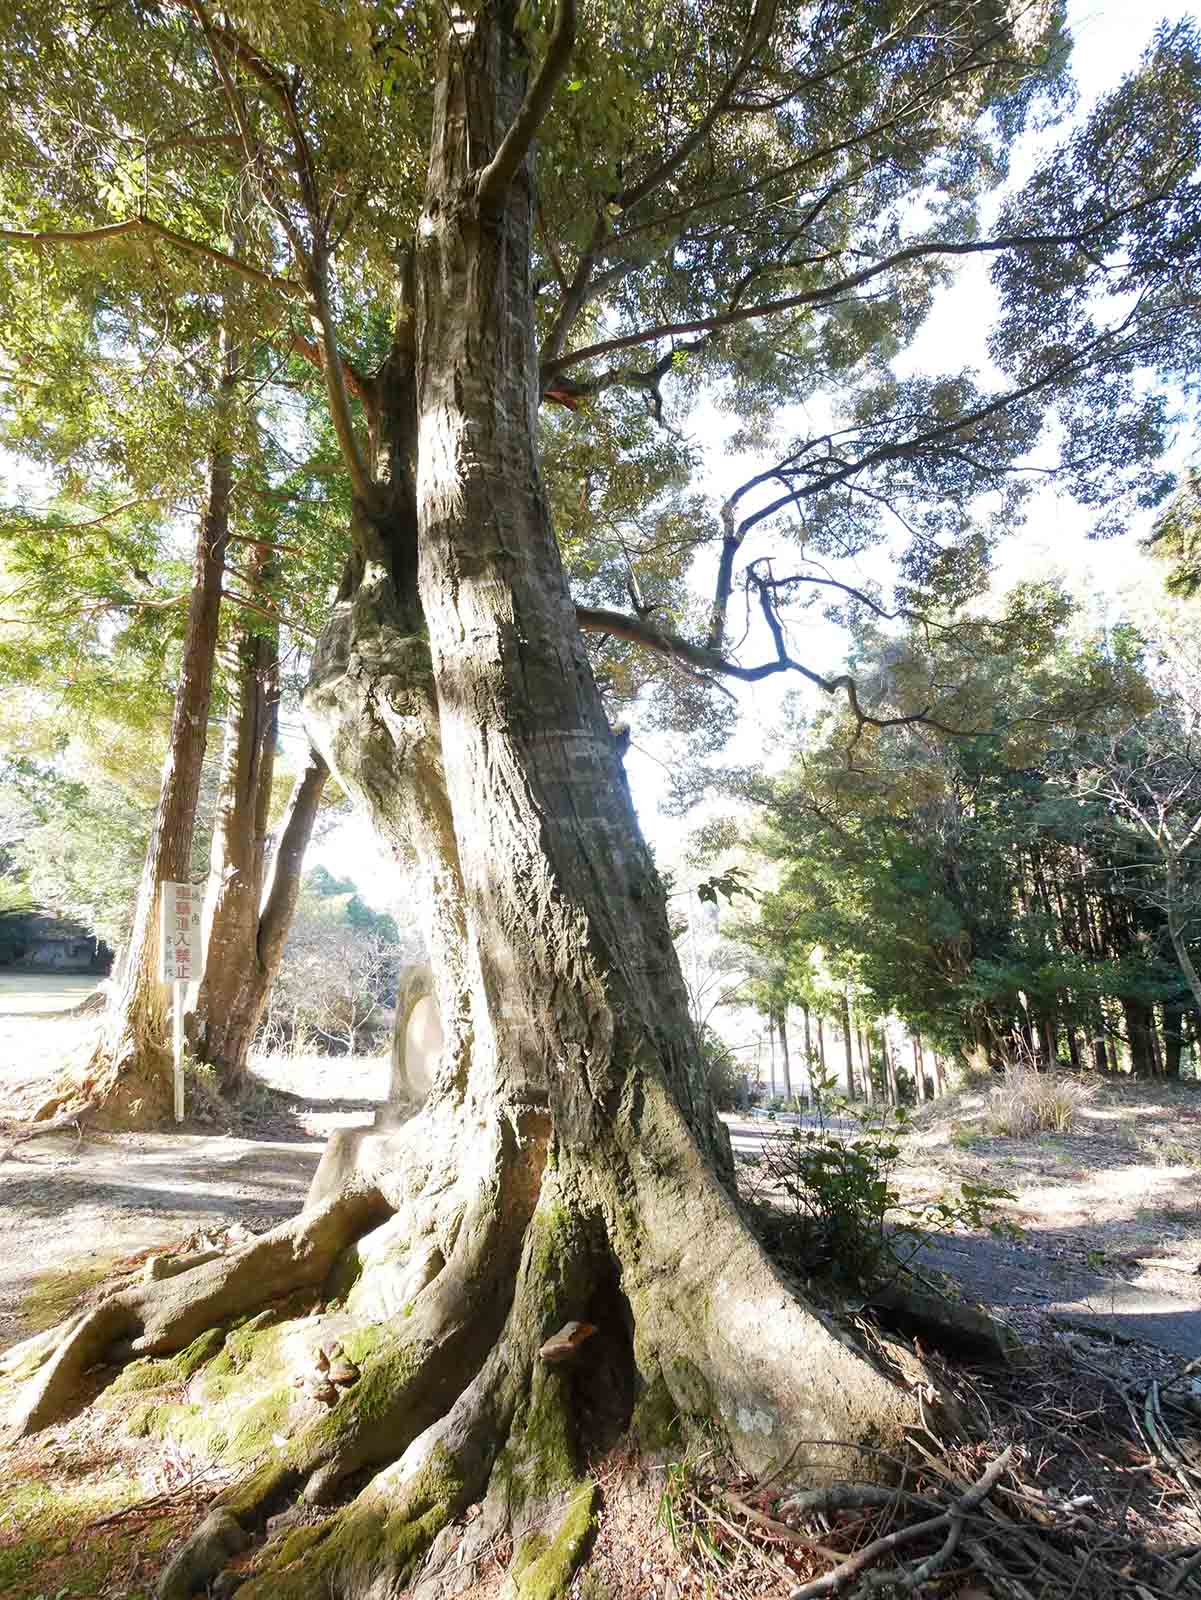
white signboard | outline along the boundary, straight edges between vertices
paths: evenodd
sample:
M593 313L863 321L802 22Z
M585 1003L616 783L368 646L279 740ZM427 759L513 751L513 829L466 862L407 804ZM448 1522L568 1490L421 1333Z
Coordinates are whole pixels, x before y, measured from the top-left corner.
M187 883L166 882L162 886L161 915L161 976L164 982L186 982L198 975L202 889Z
M200 947L200 930L203 890L188 883L164 882L161 887L161 974L163 981L173 985L174 1116L177 1123L184 1118L183 1038L183 997L187 983L198 974Z

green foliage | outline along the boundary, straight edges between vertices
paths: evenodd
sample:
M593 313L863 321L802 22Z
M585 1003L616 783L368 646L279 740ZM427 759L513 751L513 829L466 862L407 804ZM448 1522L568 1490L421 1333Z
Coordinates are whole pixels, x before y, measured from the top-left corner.
M1156 522L1146 545L1166 568L1164 583L1168 592L1183 599L1195 599L1201 591L1201 471L1194 467L1188 473L1178 493Z
M718 1034L709 1025L700 1029L700 1053L705 1080L714 1104L718 1110L732 1110L738 1105L741 1075L736 1058Z
M352 879L338 879L319 863L306 872L302 881L301 890L315 910L350 928L379 937L393 944L399 943L400 935L395 918L389 913L376 911L362 900Z
M1006 179L1009 149L1027 126L1048 130L1071 99L1061 7L853 5L741 10L707 0L688 15L695 49L681 50L678 7L583 0L571 63L539 131L532 275L545 390L542 461L570 578L585 602L626 607L698 644L723 631L689 583L690 564L761 527L784 553L776 601L806 607L832 556L854 555L908 530L896 599L909 606L954 606L982 589L992 535L1019 519L1031 477L1019 470L1053 416L1067 437L1055 477L1108 522L1169 487L1157 460L1169 425L1161 387L1140 377L1140 363L1177 375L1193 355L1191 280L1196 270L1197 38L1190 25L1163 30L1117 92L1009 201L1002 245L981 238L980 203ZM327 602L350 506L343 468L322 418L321 381L292 340L306 333L304 240L320 230L338 346L362 374L377 371L390 346L425 188L444 14L436 8L246 0L221 14L240 46L224 64L232 79L256 61L265 73L246 116L260 153L249 160L216 75L211 42L186 8L107 7L64 29L31 0L14 0L1 30L10 113L0 134L0 216L9 230L96 229L148 221L156 227L81 240L7 241L0 257L0 309L12 358L0 372L6 447L43 468L54 488L37 509L11 501L31 536L19 557L28 605L44 620L86 607L162 644L178 621L170 518L195 515L206 457L217 444L235 456L238 536L272 536L286 552L271 606L307 628ZM1003 299L993 386L962 370L899 377L899 364L959 253L987 249ZM711 751L728 736L734 712L692 676L616 636L588 636L606 695L639 705L650 727ZM778 463L741 486L722 485L730 527L692 482L702 462L684 424L703 395L727 422L731 452L750 448ZM537 62L555 9L538 0L504 12L509 47ZM236 392L220 396L220 327L238 355ZM793 431L796 417L830 413L835 431ZM1094 301L1123 304L1122 320L1101 326Z
M997 1201L1014 1198L1008 1189L964 1181L955 1196L936 1199L919 1206L902 1206L892 1177L901 1158L901 1140L910 1128L910 1114L903 1106L872 1111L853 1107L832 1092L832 1079L814 1081L824 1123L819 1128L793 1127L776 1133L765 1143L756 1172L755 1201L769 1247L796 1270L826 1275L844 1288L865 1292L902 1270L928 1236L964 1227L1010 1232L1010 1225L993 1217Z
M49 756L12 754L0 763L0 810L8 815L15 836L8 853L25 892L37 903L80 924L115 950L127 935L154 816L165 741L165 727L139 729L98 719L75 737L63 735ZM211 754L203 770L201 800L193 842L192 871L199 877L206 870L217 775L217 757ZM49 720L48 707L38 713Z
M939 1048L988 1058L1041 1047L1031 1032L1066 1027L1094 1036L1105 1027L1102 1007L1112 999L1151 1005L1183 994L1183 981L1151 890L1155 853L1136 821L1123 822L1089 776L1106 753L1151 738L1162 758L1173 747L1162 709L1147 721L1161 673L1135 633L1118 627L1096 636L1072 627L1064 591L1027 586L997 603L988 655L971 660L978 646L959 623L935 640L915 629L896 639L862 631L857 670L867 682L917 669L950 686L955 709L937 708L947 727L900 726L856 731L838 714L796 727L797 756L784 775L742 784L765 820L752 840L778 884L734 931L757 963L760 1004L770 1011L798 1002L838 1016L848 984L866 1016L897 1014Z
M716 907L721 896L730 904L739 896L752 900L757 898L756 891L749 886L745 869L735 866L701 881L696 887L697 898L703 903L709 903Z

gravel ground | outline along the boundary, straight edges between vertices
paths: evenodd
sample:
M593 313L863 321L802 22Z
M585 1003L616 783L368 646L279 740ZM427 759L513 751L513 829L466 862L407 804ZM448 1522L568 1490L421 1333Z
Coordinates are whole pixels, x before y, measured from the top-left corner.
M988 1097L982 1092L957 1093L917 1113L914 1131L901 1140L902 1159L892 1179L906 1205L919 1207L956 1191L964 1180L1007 1188L1014 1198L997 1206L997 1214L1022 1230L1016 1241L965 1228L928 1241L914 1261L921 1271L948 1276L965 1296L1006 1322L1030 1346L1044 1339L1083 1338L1119 1347L1123 1365L1153 1375L1201 1354L1201 1085L1120 1080L1100 1086L1069 1132L1012 1138L990 1131ZM751 1176L764 1139L776 1136L771 1125L728 1117L734 1148Z

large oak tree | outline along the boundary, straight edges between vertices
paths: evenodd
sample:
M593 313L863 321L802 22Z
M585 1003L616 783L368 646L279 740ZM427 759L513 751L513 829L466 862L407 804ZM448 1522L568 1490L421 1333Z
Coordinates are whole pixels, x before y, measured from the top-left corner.
M1004 527L1052 414L1056 471L1070 490L1106 509L1163 492L1155 464L1165 407L1138 367L1183 368L1191 356L1198 130L1196 41L1179 29L983 232L976 202L1004 174L1007 145L1063 92L1060 16L1045 0L715 5L412 5L241 4L219 13L187 3L77 6L51 37L40 7L18 7L5 36L13 181L4 272L28 275L70 251L142 251L180 294L241 280L247 315L320 373L354 502L352 564L315 657L306 708L315 742L400 857L420 864L445 1045L430 1098L400 1129L346 1136L331 1146L302 1217L226 1258L107 1301L40 1345L14 1421L30 1430L72 1406L82 1370L102 1358L166 1355L232 1318L339 1274L348 1309L285 1337L337 1332L362 1357L362 1378L325 1416L289 1411L290 1441L227 1495L167 1577L166 1592L188 1592L289 1496L325 1505L366 1472L366 1485L249 1585L262 1596L449 1592L472 1571L468 1556L506 1525L518 1539L560 1529L538 1559L569 1575L587 1529L579 1419L658 1395L669 1409L714 1415L748 1468L836 1471L863 1440L898 1447L917 1401L795 1297L756 1246L731 1199L729 1149L707 1099L658 877L640 834L584 636L648 647L686 681L800 671L873 718L859 684L797 659L785 632L788 599L824 581L820 558L908 529L900 604L952 603L979 584L990 530L975 521L982 495ZM568 586L539 458L572 459L573 431L663 424L705 384L764 446L776 407L803 398L818 421L781 441L781 457L684 538L719 551L717 590L704 622L647 604L631 557L630 609L580 605ZM994 345L999 375L896 379L891 367L957 256L990 256L1004 299ZM731 649L730 602L740 585L764 619L771 658L741 663ZM630 550L681 539L681 498L665 480ZM597 1326L580 1368L539 1359L542 1343L569 1319ZM789 571L742 559L748 535L792 518ZM599 522L628 486L611 456L599 486L576 483L578 515ZM218 175L254 219L235 250ZM483 1498L453 1562L444 1529ZM89 186L100 160L113 170L103 195ZM560 406L539 435L539 401Z

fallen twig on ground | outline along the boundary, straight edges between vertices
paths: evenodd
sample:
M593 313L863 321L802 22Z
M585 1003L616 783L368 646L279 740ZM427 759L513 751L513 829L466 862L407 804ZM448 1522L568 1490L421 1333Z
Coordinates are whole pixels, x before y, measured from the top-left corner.
M789 1600L816 1600L820 1596L838 1593L882 1557L908 1543L946 1529L946 1536L940 1548L908 1571L891 1571L884 1575L874 1574L867 1587L879 1587L883 1581L910 1592L945 1564L957 1547L967 1515L986 1499L1009 1466L1013 1448L1007 1447L978 1480L945 1512L921 1522L897 1529L865 1546L845 1559L833 1570L793 1590Z

